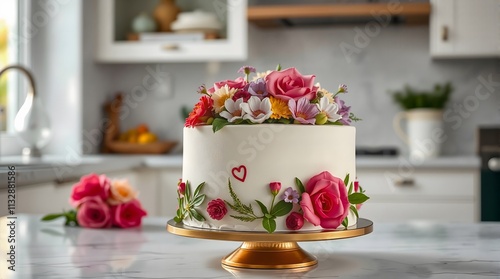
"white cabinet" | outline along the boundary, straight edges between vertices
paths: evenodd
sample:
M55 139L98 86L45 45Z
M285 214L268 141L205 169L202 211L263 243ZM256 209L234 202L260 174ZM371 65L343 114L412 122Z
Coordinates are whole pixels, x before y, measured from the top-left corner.
M182 178L182 171L181 167L173 167L169 168L161 169L160 178L160 191L159 191L162 201L160 205L160 215L163 216L174 217L178 206L177 203L177 185L178 181Z
M496 57L500 56L500 0L479 0L475 1L467 0L431 0L432 9L430 19L430 50L431 56L437 58Z
M472 168L456 169L415 169L411 171L394 168L357 168L357 175L361 186L366 190L366 194L370 196L370 200L364 204L360 212L361 216L377 222L393 222L417 220L427 220L447 222L475 222L479 220L479 203L478 199L479 183L479 175L478 170Z
M129 41L125 38L130 30L131 21L133 17L143 11L150 12L158 2L149 0L141 1L115 0L99 0L97 10L98 19L97 30L97 43L96 58L98 62L119 63L168 62L232 61L245 60L247 56L247 19L246 15L247 5L247 0L216 0L212 1L190 0L177 1L178 5L183 5L187 2L191 3L190 7L201 8L205 11L214 12L225 27L222 32L223 38L217 39L188 42L176 41L165 42L159 41L151 42Z

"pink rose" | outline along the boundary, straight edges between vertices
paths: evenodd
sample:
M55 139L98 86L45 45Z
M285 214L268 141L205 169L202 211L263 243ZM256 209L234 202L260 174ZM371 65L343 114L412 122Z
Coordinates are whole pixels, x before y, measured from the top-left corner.
M138 199L134 199L129 202L120 204L111 208L112 218L113 225L123 228L127 228L136 227L141 225L142 217L146 216L147 212L143 209Z
M223 200L219 199L215 199L215 200L210 201L207 206L207 211L209 215L212 219L219 220L221 220L227 213L227 209L225 204Z
M267 91L273 96L287 102L291 99L296 101L303 97L310 101L315 98L318 87L314 86L314 75L303 76L294 68L290 68L280 71L273 71L265 77Z
M209 94L211 94L217 90L225 86L226 85L228 85L229 88L242 89L246 87L247 83L243 77L239 77L234 80L226 80L220 81L215 83L213 87L207 90Z
M110 227L112 223L111 216L110 208L100 197L96 196L88 197L81 200L80 206L78 209L76 217L79 225L83 227L92 228L99 228Z
M70 198L70 204L75 207L77 207L81 204L83 199L89 197L99 197L103 200L107 199L109 195L110 185L110 181L105 175L89 174L89 175L81 177L80 181L73 186L72 191Z
M271 182L269 185L270 189L272 194L276 196L279 192L281 188L281 183L279 182Z
M329 229L335 229L338 227L348 214L350 205L348 198L347 191L343 181L339 178L335 177L328 172L325 171L311 178L306 185L306 192L302 193L302 198L300 205L304 213L304 218L311 223L316 226L320 225L321 227Z
M302 228L304 224L304 218L302 214L296 212L292 212L286 219L286 225L288 229L293 230L298 230Z

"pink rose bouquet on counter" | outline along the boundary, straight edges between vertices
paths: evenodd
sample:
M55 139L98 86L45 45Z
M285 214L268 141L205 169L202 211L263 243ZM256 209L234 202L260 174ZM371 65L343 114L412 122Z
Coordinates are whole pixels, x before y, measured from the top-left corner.
M141 225L142 218L147 215L141 204L137 198L137 193L131 186L127 180L116 179L112 180L104 175L91 174L81 177L80 181L73 186L69 202L75 209L66 212L54 214L48 214L41 219L44 221L50 221L64 216L66 220L66 225L75 225L90 228L106 228L114 226L124 228L137 227Z
M210 87L201 86L198 91L202 96L185 121L185 127L193 127L201 125L212 125L214 133L227 125L266 123L315 125L350 125L352 121L361 120L350 112L350 106L346 105L344 101L339 98L339 94L344 94L348 92L346 85L340 83L335 94L321 87L319 83L315 83L315 75L303 75L294 67L282 70L279 64L276 70L257 73L255 68L250 66L242 66L238 72L244 75L232 80L225 80L216 82ZM251 81L249 77L252 72L256 74Z

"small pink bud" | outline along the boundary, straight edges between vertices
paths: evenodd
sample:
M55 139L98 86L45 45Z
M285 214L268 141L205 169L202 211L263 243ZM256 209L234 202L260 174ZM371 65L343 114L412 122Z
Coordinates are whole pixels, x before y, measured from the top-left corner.
M278 194L281 188L281 183L279 182L272 182L269 184L271 192L275 197Z
M354 192L359 192L359 183L360 182L356 181L354 183Z
M186 184L187 183L183 182L180 180L178 184L177 190L180 195L183 196L185 192Z

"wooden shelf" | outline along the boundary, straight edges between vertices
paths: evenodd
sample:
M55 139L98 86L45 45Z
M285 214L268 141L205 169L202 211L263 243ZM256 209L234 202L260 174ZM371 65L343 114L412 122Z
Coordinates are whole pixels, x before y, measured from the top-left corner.
M380 14L404 17L406 23L428 23L428 20L431 8L429 2L424 2L420 3L377 3L355 4L339 4L317 5L271 5L249 6L247 13L249 21L259 26L268 26L272 22L297 19L318 18L331 18L346 19L353 18L357 19L361 18L374 19L374 15Z

